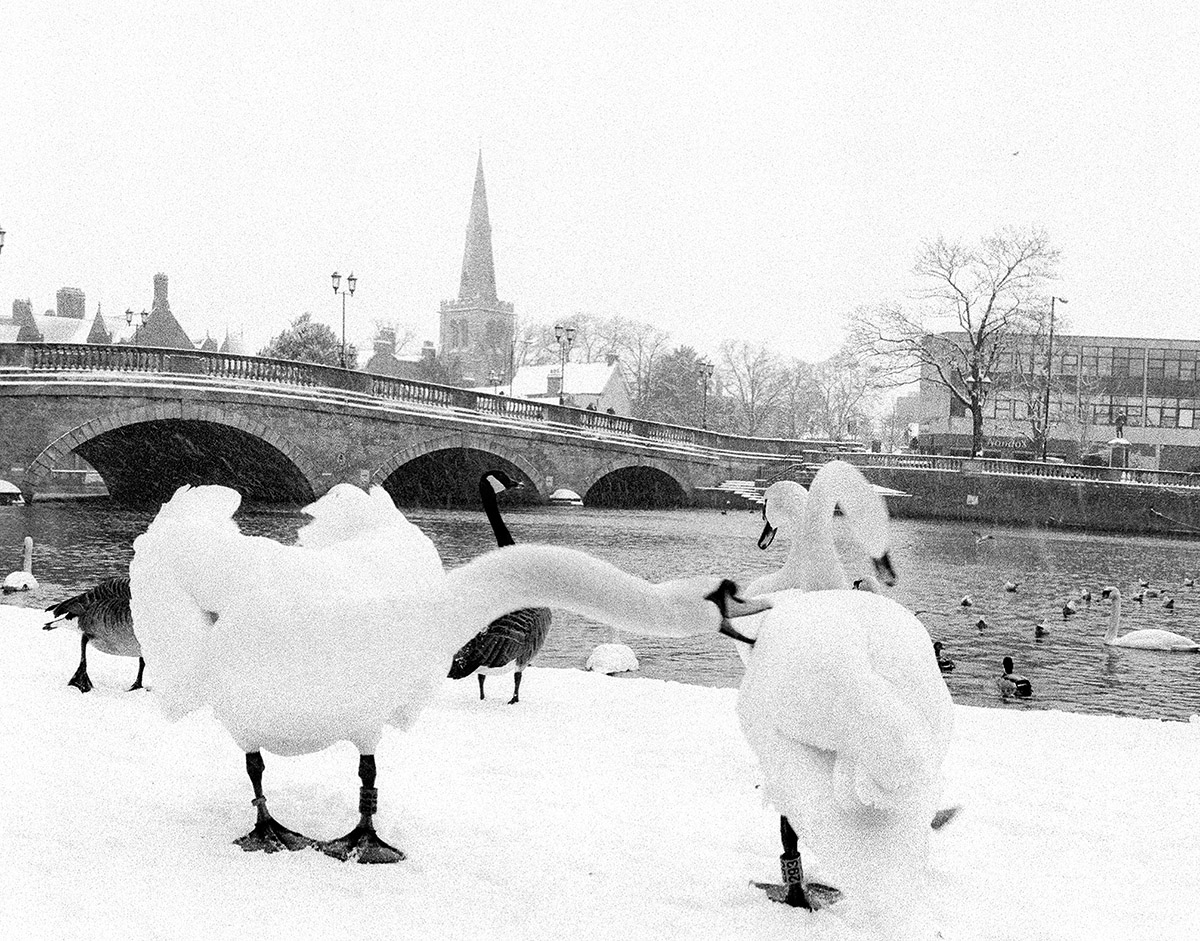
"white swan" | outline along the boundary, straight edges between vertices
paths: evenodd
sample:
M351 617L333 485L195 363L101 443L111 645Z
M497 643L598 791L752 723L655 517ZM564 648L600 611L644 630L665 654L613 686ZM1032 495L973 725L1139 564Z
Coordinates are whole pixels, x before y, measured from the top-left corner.
M40 586L32 573L32 563L33 541L32 536L25 536L24 542L23 569L9 573L4 580L2 588L4 594L22 591L35 590Z
M396 862L404 854L377 838L372 819L377 807L374 752L386 724L407 730L442 683L456 650L501 614L522 607L561 607L631 630L674 637L729 628L723 617L735 589L732 583L703 578L652 585L578 551L540 546L518 546L495 550L447 574L432 543L397 510L382 487L368 493L340 484L307 510L315 520L301 530L295 547L241 534L231 518L241 500L236 492L218 485L179 489L135 543L130 571L133 621L153 675L153 690L170 717L209 705L245 754L258 817L254 831L236 842L247 850L299 849L314 842L279 825L268 813L262 789L262 749L289 756L313 752L345 739L360 750L360 822L347 836L319 845L328 854L368 862Z
M931 823L941 792L941 767L949 745L953 718L951 701L925 628L910 612L886 596L842 590L808 592L786 591L764 596L773 607L761 616L738 625L757 632L738 698L738 719L763 771L765 796L782 815L784 891L772 896L793 905L811 907L817 900L808 891L799 857L799 840L820 860L822 872L838 886L889 906L917 890L925 872Z
M1119 636L1121 611L1121 592L1114 587L1104 589L1103 597L1111 599L1112 605L1109 627L1103 639L1105 645L1137 649L1156 650L1175 652L1200 652L1200 644L1186 636L1160 629L1138 629Z
M792 481L778 481L766 489L763 506L764 526L758 545L764 549L770 546L778 530L784 529L792 537L789 553L780 569L754 579L746 587L746 597L787 589L811 590L852 588L851 583L840 561L834 540L833 517L835 507L840 506L852 536L872 560L877 576L887 585L894 584L895 578L888 553L889 518L885 502L858 469L844 461L834 460L823 465L815 475L809 490Z

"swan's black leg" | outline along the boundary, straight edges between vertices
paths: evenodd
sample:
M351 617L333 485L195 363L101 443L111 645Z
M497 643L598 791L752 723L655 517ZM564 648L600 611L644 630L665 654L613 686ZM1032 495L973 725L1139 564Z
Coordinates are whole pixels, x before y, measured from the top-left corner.
M519 690L521 683L523 671L519 669L514 673L514 688L513 695L508 704L515 704L519 702Z
M85 634L81 635L81 657L80 662L75 673L68 682L68 685L78 688L82 694L91 690L93 686L87 673L86 654L86 647L92 636Z
M245 851L275 852L281 849L296 850L314 846L315 841L283 826L274 820L267 809L262 787L262 776L265 766L261 753L256 751L247 753L245 761L247 773L250 778L255 796L252 803L257 808L257 820L253 831L233 842Z
M480 696L481 701L485 698L484 693L485 674L479 673L477 676L479 688Z
M143 658L139 656L139 669L134 684L130 687L128 691L143 689L143 675L145 663Z
M806 883L803 876L798 837L786 817L780 816L781 842L784 850L780 857L782 877L782 884L754 883L757 887L764 889L772 900L796 907L814 910L838 900L840 893L834 888L817 883Z
M381 840L374 830L372 818L377 809L377 791L374 785L376 774L374 755L360 755L359 773L362 784L360 791L360 820L358 825L343 837L320 844L320 849L327 854L344 861L353 856L361 863L394 863L406 858L403 852Z

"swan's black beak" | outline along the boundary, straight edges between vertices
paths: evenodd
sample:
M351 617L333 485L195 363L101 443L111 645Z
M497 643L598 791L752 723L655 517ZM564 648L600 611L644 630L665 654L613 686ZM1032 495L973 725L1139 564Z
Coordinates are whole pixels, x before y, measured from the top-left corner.
M877 576L882 583L890 587L895 585L897 581L897 577L891 562L889 554L886 551L882 556L873 560L876 573Z
M731 619L757 614L770 609L771 603L764 599L744 599L739 596L737 586L733 581L727 579L722 581L718 588L706 597L716 605L721 614L721 621L719 632L737 641L752 646L756 642L733 627Z
M772 543L777 531L769 522L766 522L758 540L758 547L762 550L766 550Z

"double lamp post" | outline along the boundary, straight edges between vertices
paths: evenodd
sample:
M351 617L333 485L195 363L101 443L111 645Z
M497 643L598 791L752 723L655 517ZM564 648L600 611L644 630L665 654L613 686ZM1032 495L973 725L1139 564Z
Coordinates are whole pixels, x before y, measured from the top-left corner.
M336 270L332 275L332 284L335 295L340 293L342 297L342 321L340 363L341 368L346 368L346 298L347 290L343 289L339 292L342 277ZM353 297L357 280L352 271L346 279L348 293Z

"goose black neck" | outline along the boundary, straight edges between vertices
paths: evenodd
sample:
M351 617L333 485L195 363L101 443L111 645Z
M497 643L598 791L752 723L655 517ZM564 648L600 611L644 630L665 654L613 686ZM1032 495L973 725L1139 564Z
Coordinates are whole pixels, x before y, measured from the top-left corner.
M485 474L480 480L479 485L480 498L486 515L491 525L498 547L513 546L515 542L501 516L498 507L495 491Z

